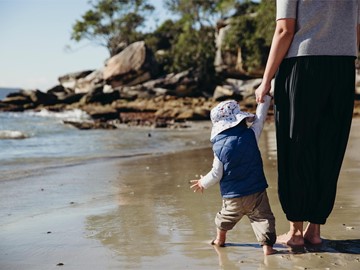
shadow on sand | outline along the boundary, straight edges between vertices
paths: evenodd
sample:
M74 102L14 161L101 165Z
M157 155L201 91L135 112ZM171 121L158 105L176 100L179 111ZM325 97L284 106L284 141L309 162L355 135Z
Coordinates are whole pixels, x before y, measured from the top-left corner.
M306 252L315 252L320 253L318 252L337 253L356 254L360 254L360 239L344 240L334 240L322 239L323 241L321 245L305 245Z
M303 246L293 247L285 246L287 245L275 244L274 247L276 249L282 249L278 252L282 254L289 253L295 254L304 253L320 253L324 252L329 253L333 253L356 254L360 254L360 239L344 240L337 240L321 239L323 240L322 244L316 245L306 244ZM228 247L242 247L261 248L260 244L238 243L226 243L225 246ZM288 250L284 250L284 248L288 248Z

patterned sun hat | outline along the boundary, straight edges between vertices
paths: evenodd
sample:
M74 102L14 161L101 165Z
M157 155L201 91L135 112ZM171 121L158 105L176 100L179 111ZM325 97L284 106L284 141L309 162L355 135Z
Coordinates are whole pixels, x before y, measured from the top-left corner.
M212 127L210 141L217 135L222 132L239 124L242 120L246 118L248 122L254 121L255 115L251 113L241 111L238 103L234 100L228 100L220 103L215 107L211 111L210 117L213 125Z

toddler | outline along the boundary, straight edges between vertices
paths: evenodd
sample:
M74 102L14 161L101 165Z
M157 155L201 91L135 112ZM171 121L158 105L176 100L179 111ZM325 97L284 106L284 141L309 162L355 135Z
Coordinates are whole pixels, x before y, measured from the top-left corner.
M266 191L268 185L264 174L262 160L259 148L257 142L262 130L271 101L271 97L267 95L264 98L265 102L258 104L256 115L241 111L238 103L234 100L223 101L211 110L211 119L212 123L211 138L212 146L214 154L213 166L210 172L200 179L189 181L192 183L191 187L195 192L202 191L219 182L223 203L221 211L216 214L215 221L217 229L217 236L211 243L224 248L226 239L226 233L234 227L241 218L245 215L249 218L256 237L262 246L265 255L269 255L277 252L272 248L276 240L275 223L275 219L270 207ZM247 123L253 122L249 128Z

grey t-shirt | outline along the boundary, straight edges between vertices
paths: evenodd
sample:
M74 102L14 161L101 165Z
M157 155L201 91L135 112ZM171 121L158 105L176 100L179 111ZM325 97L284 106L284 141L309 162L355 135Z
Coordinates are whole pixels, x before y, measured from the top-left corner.
M276 19L292 18L296 19L296 31L293 40L286 57L291 57L313 55L357 56L357 26L360 22L360 0L277 0L277 10Z

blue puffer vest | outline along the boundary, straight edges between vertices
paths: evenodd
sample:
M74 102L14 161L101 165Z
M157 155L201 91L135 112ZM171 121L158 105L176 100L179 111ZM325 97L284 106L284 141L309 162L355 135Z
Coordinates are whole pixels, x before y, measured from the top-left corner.
M224 168L223 176L220 182L220 187L222 198L235 198L245 196L263 191L268 187L266 179L264 174L261 154L257 144L255 134L252 129L245 127L247 126L238 125L234 127L224 131L219 134L212 140L214 153L223 164Z

